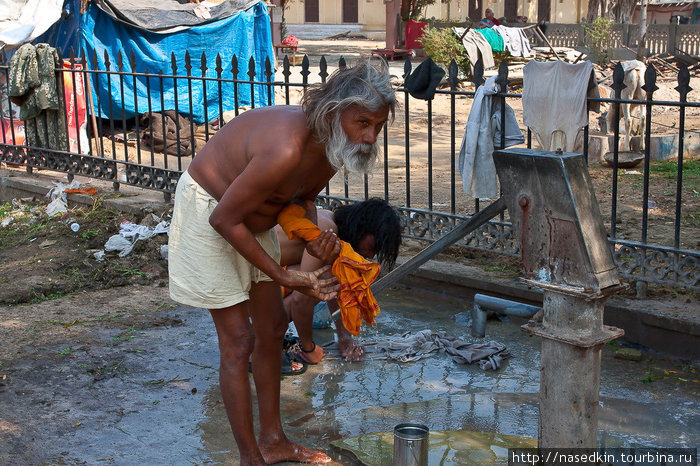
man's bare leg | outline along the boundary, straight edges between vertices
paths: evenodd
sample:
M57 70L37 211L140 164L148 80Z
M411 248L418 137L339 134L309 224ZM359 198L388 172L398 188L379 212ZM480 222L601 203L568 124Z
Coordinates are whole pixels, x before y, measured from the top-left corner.
M227 308L210 310L217 331L220 354L220 367L219 376L221 392L227 414L238 448L242 465L261 465L266 463L259 449L254 433L250 386L248 374L248 361L254 345L254 335L248 319L248 301Z
M281 426L280 403L280 381L282 340L287 327L288 319L283 307L279 285L274 282L260 282L252 284L250 292L250 309L255 335L255 342L252 361L253 373L257 391L260 425L259 447L263 457L268 464L284 461L296 461L312 463L324 463L332 460L323 453L306 448L291 442L286 437Z

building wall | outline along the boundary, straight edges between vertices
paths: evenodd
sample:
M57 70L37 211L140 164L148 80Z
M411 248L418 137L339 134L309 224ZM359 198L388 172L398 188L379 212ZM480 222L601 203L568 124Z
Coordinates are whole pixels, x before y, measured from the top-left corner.
M587 0L551 0L551 15L549 21L559 23L577 23L586 15L587 7ZM366 30L381 30L385 29L386 11L384 0L358 0L358 22L364 25ZM449 4L437 0L436 3L427 7L424 16L438 20L463 21L468 17L468 0L450 0ZM342 24L342 0L319 0L319 19L321 24ZM304 0L292 0L285 12L286 21L291 24L304 24ZM527 17L529 22L537 22L538 0L518 0L518 15ZM504 13L504 0L479 0L484 2L483 9L493 8L497 17L502 17Z
M587 0L551 0L551 13L550 22L567 23L577 23L586 15L587 7ZM468 0L451 0L449 4L437 2L426 9L425 17L429 18L433 17L437 20L464 21L468 16ZM527 17L529 22L537 22L538 6L537 0L518 0L518 15ZM483 0L483 10L490 7L494 10L496 17L500 18L504 16L505 6L504 0Z
M385 6L382 0L358 0L358 23L364 25L366 30L383 30L385 27ZM343 24L342 17L342 0L319 0L319 24ZM287 8L285 12L285 21L291 24L304 24L304 0L292 0Z

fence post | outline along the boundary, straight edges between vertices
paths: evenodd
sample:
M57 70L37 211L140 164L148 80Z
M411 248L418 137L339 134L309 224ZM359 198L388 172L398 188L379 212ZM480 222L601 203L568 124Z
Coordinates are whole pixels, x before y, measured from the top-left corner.
M631 42L630 30L630 26L629 23L626 23L622 25L622 30L621 45L626 46L631 48L634 46Z
M677 24L669 24L669 30L668 37L667 48L666 52L670 54L674 54L678 41L679 28Z

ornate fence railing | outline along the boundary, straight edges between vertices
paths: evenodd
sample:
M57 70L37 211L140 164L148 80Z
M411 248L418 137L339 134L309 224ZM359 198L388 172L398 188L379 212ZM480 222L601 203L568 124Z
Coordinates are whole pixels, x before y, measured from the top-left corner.
M679 49L688 54L696 56L700 56L700 25L652 24L647 27L645 46L649 55L668 53L673 54ZM553 23L546 26L546 34L551 44L556 47L586 47L586 33L582 24L563 24ZM608 46L615 48L626 46L636 50L639 43L639 24L614 24Z
M188 144L194 154L227 120L245 109L236 97L232 108L206 97L225 87L236 96L245 87L253 96L263 93L266 104L297 104L306 85L327 80L330 71L324 57L312 68L308 57L304 57L301 67L292 68L285 56L276 79L271 62L265 62L264 76L256 76L254 62L240 67L236 60L225 64L217 57L196 57L202 76L193 74L193 63L187 53L184 68L178 69L173 54L173 69L168 73L153 74L145 70L123 72L121 56L110 62L119 64L115 69L94 67L95 57L70 58L58 76L60 89L67 79L83 83L88 108L87 139L78 138L78 149L38 147L19 140L20 123L10 113L0 120L3 135L0 141L0 161L8 164L63 172L70 176L81 175L113 182L116 190L123 184L161 191L169 201L181 172L188 167L191 156L185 155ZM634 101L621 99L623 74L620 67L614 74L615 98L593 100L606 103L619 110L620 105L636 103L647 107L645 163L638 175L640 185L622 201L620 190L624 172L618 165L619 122L613 123L612 145L614 166L607 171L608 184L597 193L609 230L610 247L623 276L639 281L700 289L700 253L697 246L698 212L689 212L684 198L699 188L697 175L684 169L685 112L689 107L700 108L700 103L687 101L690 76L684 67L678 77L678 100L654 101L656 74L653 67L648 67L645 89L648 100ZM359 177L338 173L318 198L323 205L330 206L371 197L384 197L400 211L406 237L429 241L438 239L458 222L480 210L479 202L463 193L455 165L474 91L461 90L456 63L448 69L448 88L438 89L433 100L425 101L412 98L404 87L397 88L401 108L394 123L383 130L383 155L373 176ZM674 129L678 140L677 165L671 178L655 179L651 174L652 160L650 145L652 110L660 105L678 113L679 123ZM502 216L463 238L459 246L509 255L518 255L518 245L507 217ZM120 93L125 93L123 84L129 81L140 118L126 118L124 109L113 108L108 118L94 118L94 108L110 108L111 103L95 102L94 85L106 79L120 83ZM663 220L657 220L649 189L654 183L663 183L672 206ZM188 91L174 95L177 108L166 109L161 98L155 102L153 95L163 96L164 87L178 88L180 80ZM160 149L154 148L154 129L168 127L166 110L176 110L171 133L164 130ZM66 95L65 104L59 115L69 121L70 108L79 106L77 91ZM9 69L6 57L0 57L0 83L7 80ZM521 100L520 94L508 94L504 86L497 98L504 102ZM206 119L200 124L185 118L204 107ZM588 127L584 128L583 153L588 157L590 136ZM499 67L499 83L508 83L507 66ZM480 62L475 70L474 84L483 82ZM666 234L655 231L659 223L673 224ZM404 78L413 68L409 59L403 66ZM204 73L209 66L216 70L214 78ZM527 146L532 147L532 135L527 129ZM194 96L191 90L195 83L202 90ZM124 94L114 98L124 105ZM341 57L337 67L347 66Z

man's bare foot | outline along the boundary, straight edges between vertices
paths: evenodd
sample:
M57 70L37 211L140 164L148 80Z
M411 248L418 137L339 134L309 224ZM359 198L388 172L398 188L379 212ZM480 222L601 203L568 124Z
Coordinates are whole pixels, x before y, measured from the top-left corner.
M301 446L284 439L281 443L266 445L259 441L259 446L261 453L267 464L272 464L287 461L307 463L319 463L323 464L331 462L331 458L324 453Z

